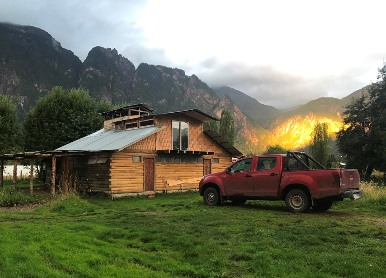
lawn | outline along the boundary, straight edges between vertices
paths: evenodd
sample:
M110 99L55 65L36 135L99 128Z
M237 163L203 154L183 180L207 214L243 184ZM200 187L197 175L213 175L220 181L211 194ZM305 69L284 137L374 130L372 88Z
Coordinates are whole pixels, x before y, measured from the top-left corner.
M158 195L151 199L143 197L112 200L101 196L88 197L70 196L64 199L57 198L34 209L0 209L0 277L386 277L386 189L365 185L366 195L363 199L355 201L344 201L334 205L330 211L322 213L293 214L286 211L284 202L250 201L241 206L223 205L219 207L208 207L203 205L201 197L196 192Z

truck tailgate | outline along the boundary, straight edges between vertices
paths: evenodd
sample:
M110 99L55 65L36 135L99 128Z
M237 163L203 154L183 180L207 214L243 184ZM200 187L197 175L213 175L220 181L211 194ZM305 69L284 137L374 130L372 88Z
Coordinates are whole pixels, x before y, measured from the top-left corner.
M360 176L357 170L355 169L342 169L340 173L341 181L341 185L340 183L341 189L357 189L359 188Z

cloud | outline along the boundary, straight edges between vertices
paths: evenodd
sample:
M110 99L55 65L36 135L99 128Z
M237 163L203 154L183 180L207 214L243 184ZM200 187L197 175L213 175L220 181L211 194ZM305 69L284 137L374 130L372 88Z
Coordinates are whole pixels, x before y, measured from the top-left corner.
M280 108L284 108L301 104L313 99L326 96L343 97L375 81L378 69L386 57L386 40L377 27L383 26L383 1L373 0L369 2L335 1L330 0L311 2L302 0L288 1L222 1L216 0L210 1L198 0L194 2L170 0L83 0L52 1L48 0L1 0L0 5L0 20L23 25L31 25L47 31L64 47L74 52L83 61L94 46L114 48L137 66L142 62L180 68L190 75L194 74L211 86L229 86L256 98L260 102Z

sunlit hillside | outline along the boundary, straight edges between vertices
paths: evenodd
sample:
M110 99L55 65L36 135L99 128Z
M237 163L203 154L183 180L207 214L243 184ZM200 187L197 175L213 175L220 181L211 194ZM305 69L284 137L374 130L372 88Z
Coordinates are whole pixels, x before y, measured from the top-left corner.
M311 139L314 128L318 123L327 123L330 136L334 138L337 131L341 128L342 124L340 120L330 118L316 115L312 113L307 114L309 115L303 116L299 115L292 117L281 124L272 130L273 136L277 140L277 144L286 149L296 149L303 148L310 144Z

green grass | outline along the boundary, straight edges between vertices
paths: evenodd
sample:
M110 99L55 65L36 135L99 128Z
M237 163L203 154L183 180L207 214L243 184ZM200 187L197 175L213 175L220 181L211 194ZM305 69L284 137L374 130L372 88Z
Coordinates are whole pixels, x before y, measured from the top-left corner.
M43 206L30 210L0 210L0 277L287 277L385 277L386 239L386 189L364 185L369 193L362 200L341 202L333 206L330 211L322 213L295 214L287 212L283 202L248 201L244 206L223 205L219 207L208 207L203 205L201 197L196 193L158 195L151 200L144 197L112 200L104 197L83 198L71 196L62 200L57 199Z

